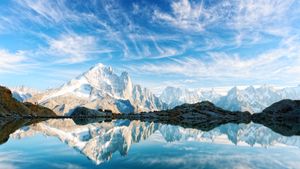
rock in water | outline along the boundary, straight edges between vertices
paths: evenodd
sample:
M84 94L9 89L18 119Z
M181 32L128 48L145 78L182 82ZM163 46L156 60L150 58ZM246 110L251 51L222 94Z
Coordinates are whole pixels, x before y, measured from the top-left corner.
M91 117L103 116L107 115L103 112L102 112L95 110L84 107L79 107L75 108L73 112L71 114L72 117Z

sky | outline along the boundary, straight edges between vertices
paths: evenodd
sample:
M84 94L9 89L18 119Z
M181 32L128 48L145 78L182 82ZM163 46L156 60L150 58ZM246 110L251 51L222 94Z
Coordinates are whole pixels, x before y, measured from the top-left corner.
M82 0L75 1L68 0L0 0L0 84L8 86L15 86L24 85L39 89L57 87L87 70L95 64L100 63L110 66L118 73L126 71L130 74L134 83L142 85L158 92L167 86L190 88L269 84L279 86L294 86L300 84L300 1L294 0L221 0L205 0L201 1L187 0Z

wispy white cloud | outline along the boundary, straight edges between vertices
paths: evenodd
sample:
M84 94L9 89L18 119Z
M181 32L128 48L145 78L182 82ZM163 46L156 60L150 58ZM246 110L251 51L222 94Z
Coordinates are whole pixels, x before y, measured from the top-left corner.
M85 13L80 13L70 9L66 4L65 0L60 1L56 0L17 0L16 2L23 8L18 8L14 9L17 11L19 10L23 10L22 13L24 13L28 16L24 16L28 19L39 24L45 25L46 26L52 24L71 22L83 21L83 19L89 16L84 14Z
M154 10L154 18L158 21L164 21L176 27L189 30L205 30L205 27L210 25L219 26L223 26L223 28L234 29L253 29L262 28L268 26L276 26L276 23L280 22L281 24L290 22L285 17L290 13L295 11L290 8L296 0L288 0L284 1L278 0L260 0L238 1L229 1L231 0L221 1L213 4L209 4L205 1L201 1L197 3L193 1L189 0L178 0L176 1L172 1L170 5L172 10L171 13L162 12L158 9Z
M280 22L281 22L282 25L283 22L287 22L289 21L285 19L288 13L291 12L290 9L291 6L294 2L294 0L288 0L284 1L278 0L250 0L246 1L238 1L236 5L233 9L234 11L234 15L229 25L236 29L255 29L272 26L277 26L276 24Z
M102 50L98 49L97 45L97 41L95 37L91 36L82 36L74 34L66 34L68 35L63 35L56 39L49 39L49 48L47 49L50 54L54 56L57 56L58 60L58 62L67 63L77 63L89 60L92 54L108 53L112 51L106 49Z
M17 51L16 53L13 53L3 49L0 49L0 73L15 72L19 72L19 73L26 70L27 69L31 66L33 64L28 61L31 60L27 57L26 56L25 52L21 51Z
M278 49L274 49L249 58L242 57L238 54L228 54L224 52L212 52L208 53L208 56L203 56L199 58L193 57L187 57L179 59L175 59L171 62L139 64L128 68L136 72L147 74L164 74L168 75L175 74L204 80L207 78L211 78L215 80L230 79L234 81L245 80L249 80L264 81L268 82L273 80L282 81L282 79L291 80L290 82L299 82L298 74L300 73L299 64L300 66L300 44L297 42L299 38L292 38L282 42L280 47Z
M211 34L211 32L215 32L215 29L221 29L234 34L235 38L226 41L225 44L234 44L238 47L249 44L251 45L266 41L266 37L262 34L268 34L274 36L287 37L294 33L295 29L291 23L300 18L299 13L293 6L296 2L292 0L283 1L279 0L260 0L238 1L221 1L211 4L206 1L202 1L197 3L191 0L177 0L170 3L171 12L167 12L155 9L153 13L153 20L159 23L163 23L188 32L197 32L202 35L209 36L212 41L220 38L220 34ZM224 43L214 44L215 45L222 45L217 47L222 47ZM202 49L206 49L210 46L202 46Z
M238 1L233 7L233 15L230 20L227 20L225 24L229 28L237 32L235 38L237 46L239 46L245 43L250 42L250 44L254 44L264 40L262 33L263 34L268 34L274 36L286 38L293 34L294 29L291 23L291 19L287 19L288 16L295 19L295 15L298 13L291 7L296 2L293 0L288 0L284 1L276 0L250 0L248 1Z
M133 14L138 14L141 10L140 11L140 6L138 4L134 3L132 4Z
M39 64L41 68L46 66L50 70L44 70L50 72L51 66L58 67L70 62L74 66L71 70L76 69L77 63L91 64L91 62L104 62L110 60L113 66L119 66L126 63L133 73L143 74L150 74L156 77L160 74L169 75L166 80L172 84L180 74L194 80L205 79L211 79L219 82L223 78L234 80L241 80L252 78L260 80L269 79L277 80L290 78L298 73L299 58L297 54L299 39L292 36L299 33L300 10L298 10L300 3L295 0L259 0L237 1L233 0L213 1L176 0L165 2L170 3L168 7L162 7L160 3L136 2L124 7L122 1L90 1L70 3L66 0L17 0L11 2L11 6L0 10L0 36L4 34L12 37L16 36L26 42L18 49L1 51L2 55L9 59L0 58L1 65L0 72L21 72L28 67L34 71L42 69L32 69L28 64ZM19 50L23 52L8 52ZM278 46L280 41L285 42ZM294 77L293 81L300 80Z
M191 4L189 0L179 0L181 1L176 1L172 2L171 6L172 10L172 14L167 14L169 13L162 12L159 10L154 10L154 14L153 19L156 20L168 23L176 27L183 29L198 31L202 31L204 30L207 23L210 22L215 19L208 13L207 13L203 7L203 1L199 3L195 4ZM205 20L205 22L202 21Z

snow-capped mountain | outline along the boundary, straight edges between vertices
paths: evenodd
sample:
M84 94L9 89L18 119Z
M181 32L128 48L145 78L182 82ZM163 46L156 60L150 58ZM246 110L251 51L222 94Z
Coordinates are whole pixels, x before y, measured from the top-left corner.
M213 103L217 106L222 108L226 110L237 111L248 111L252 113L256 113L260 112L267 107L274 103L279 101L283 99L300 99L300 86L294 87L290 87L279 89L266 85L262 85L264 86L256 87L250 86L242 89L237 87L234 87L228 91L226 95L221 95L214 91L213 89L209 90L197 89L199 90L190 90L178 88L170 87L165 88L160 97L163 102L167 103L170 108L180 105L184 103L194 103L207 100Z
M161 95L160 94L160 99L164 102L168 104L169 108L172 108L178 105L180 105L184 103L195 103L203 101L217 102L216 101L222 96L213 90L215 89L207 90L200 89L196 90L191 90L178 88L172 87L166 87L163 91Z
M248 87L244 89L239 89L236 87L232 88L227 94L227 95L220 98L215 104L218 106L228 110L235 111L248 111L254 113L256 113L260 112L267 107L274 103L279 101L283 99L300 99L300 86L280 89L275 89L275 88L271 86L263 85L263 86L256 88L252 86Z
M123 72L120 76L114 73L112 68L101 64L97 64L86 72L73 79L59 88L48 90L47 92L34 96L30 101L36 101L45 106L52 109L60 114L66 114L71 110L78 106L84 106L90 108L99 108L110 109L115 112L125 113L145 111L159 110L164 108L164 104L154 95L147 89L143 88L139 85L133 85L132 81L127 72Z
M41 92L37 90L35 90L35 89L23 86L18 86L20 87L13 87L9 89L13 92L12 93L13 97L19 101L21 102L25 101L30 98L34 95L38 94L39 93Z
M126 113L159 110L170 108L186 103L194 103L204 101L209 101L224 109L234 111L248 111L252 113L256 113L261 111L272 104L283 99L300 99L300 86L277 89L271 86L264 85L259 87L250 86L246 88L235 87L228 91L226 95L218 93L213 89L199 89L191 90L172 87L166 87L158 98L153 94L149 90L138 85L133 84L130 77L127 72L123 72L120 76L116 74L111 67L101 64L97 64L84 73L58 88L48 90L44 92L40 92L26 87L12 88L13 96L20 101L25 101L36 102L53 110L57 113L61 115L67 114L78 106L82 106L94 109L109 109L117 113Z

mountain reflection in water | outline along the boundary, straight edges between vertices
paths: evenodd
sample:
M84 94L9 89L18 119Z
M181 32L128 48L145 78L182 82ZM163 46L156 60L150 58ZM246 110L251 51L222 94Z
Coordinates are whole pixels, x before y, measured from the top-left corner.
M2 145L0 145L0 166L1 164L2 148L9 144L10 140L22 140L28 138L36 137L43 139L40 134L57 138L73 149L78 151L92 161L95 167L110 165L104 162L109 160L114 156L119 157L118 153L122 156L131 157L130 152L131 147L141 142L140 145L156 142L162 143L158 147L164 144L179 145L175 148L187 148L181 145L188 145L189 149L197 149L200 145L200 149L206 149L210 146L215 148L219 146L227 149L227 156L232 156L231 151L228 147L230 144L242 146L237 149L245 149L245 154L252 152L255 147L270 147L266 149L259 148L257 151L273 151L272 146L287 146L300 147L300 136L283 136L262 125L253 123L245 124L234 124L230 123L219 126L209 131L202 131L197 129L185 128L178 126L148 122L121 120L116 120L109 122L93 123L81 125L77 125L73 120L69 119L60 120L56 119L51 119L43 122L37 121L30 121L26 120L1 122L0 137ZM161 159L154 157L162 152L156 152L151 160L152 164ZM154 151L150 148L139 153L145 155ZM300 149L296 148L290 148L296 153L300 154ZM189 158L195 158L199 155L193 152L194 156ZM209 160L213 160L217 157L211 156ZM189 156L192 154L180 154L183 156ZM201 147L204 143L209 145L208 146ZM22 146L22 142L18 142L19 146ZM298 154L299 159L295 159L292 163L296 161L300 159ZM173 148L174 152L179 151ZM209 166L205 168L215 168ZM220 153L215 155L219 157ZM171 150L169 155L172 156ZM9 138L9 142L5 143ZM284 153L280 151L279 154Z

